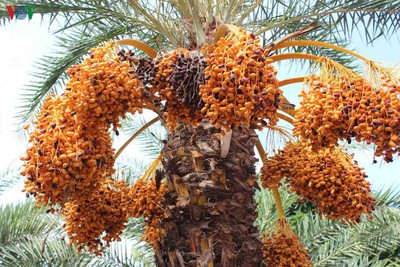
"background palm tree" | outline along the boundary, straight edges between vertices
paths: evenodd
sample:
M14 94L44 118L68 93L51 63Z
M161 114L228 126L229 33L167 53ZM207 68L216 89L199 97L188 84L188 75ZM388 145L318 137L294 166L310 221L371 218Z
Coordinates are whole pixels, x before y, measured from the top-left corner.
M269 45L279 38L317 20L321 27L309 34L307 38L320 41L328 41L343 45L352 34L353 30L357 29L365 33L366 41L370 42L382 36L388 37L398 30L399 12L400 1L313 1L227 1L152 1L132 1L127 2L103 1L76 1L72 4L68 1L37 1L26 3L26 5L36 4L35 13L51 15L51 24L59 18L59 50L56 56L49 56L40 63L40 71L36 74L42 82L36 83L27 89L25 97L25 105L20 111L19 117L21 122L32 121L45 96L62 87L65 70L71 65L80 61L90 48L108 40L130 37L141 39L155 48L167 50L182 46L195 47L203 42L209 37L204 30L204 22L211 26L215 18L220 23L230 23L241 25L246 29L262 36L264 44ZM226 160L223 164L222 170L226 173L241 173L244 181L256 173L251 168L255 160L253 150L254 142L240 144L241 139L247 140L255 133L249 130L246 137L241 136L238 132L234 133L233 149L237 143L239 148L231 155L232 161ZM242 195L246 205L241 207L249 210L245 213L249 216L248 225L235 226L241 222L231 222L231 232L221 239L227 240L236 236L244 236L241 231L255 235L258 231L251 225L255 217L254 210L253 191L249 190ZM173 133L164 149L169 149L173 156L164 166L170 176L176 175L172 171L177 167L173 160L178 153L176 143L182 140L189 141L194 132L201 137L201 133L189 127L178 135ZM340 53L329 53L318 48L302 47L290 47L285 51L303 51L311 53L327 55L335 60L345 64L350 62L350 58ZM171 256L176 248L165 241L159 251L159 265L179 258L177 255ZM193 234L200 223L196 225L186 225L187 221L179 219L178 210L174 223L178 230L189 228ZM231 262L239 248L235 248L218 251ZM260 242L251 243L249 239L249 247L255 248L256 257L249 257L260 263ZM235 163L243 158L250 159L248 166L237 169ZM224 204L235 199L227 195L225 200L218 200L213 204ZM208 248L197 252L197 260L206 255ZM240 193L235 183L227 183L232 191ZM176 242L188 240L187 232L184 236L176 236ZM183 196L177 194L170 197L173 202ZM195 209L190 205L185 212L189 214ZM190 257L189 252L185 251L185 262ZM211 233L216 233L219 229L214 225ZM6 12L2 9L0 16L7 17ZM225 225L230 224L220 217L214 221L223 220ZM167 236L164 240L170 240L173 236ZM195 172L189 169L185 174ZM220 262L224 257L218 255ZM210 141L204 140L203 145ZM169 234L175 231L165 231ZM243 259L239 254L238 259ZM227 181L233 178L229 176Z

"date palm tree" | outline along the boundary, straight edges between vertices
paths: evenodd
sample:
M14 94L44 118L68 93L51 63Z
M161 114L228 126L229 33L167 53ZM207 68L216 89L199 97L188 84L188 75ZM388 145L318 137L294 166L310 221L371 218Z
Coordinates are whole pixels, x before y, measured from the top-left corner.
M59 41L57 54L46 57L39 62L37 76L39 80L26 89L25 102L19 113L19 121L25 123L34 119L46 95L61 89L66 77L65 72L69 66L81 61L89 49L106 41L130 38L139 39L157 51L171 50L181 47L195 50L229 28L226 24L240 26L260 37L268 55L275 62L285 59L299 59L315 60L323 57L345 65L354 61L354 57L367 61L366 59L350 51L326 43L345 45L355 30L364 34L367 43L382 37L389 37L399 29L399 1L248 1L193 1L189 0L153 1L46 1L20 2L20 5L35 5L34 14L50 15L50 22L56 27ZM219 129L207 121L202 121L198 127L182 124L170 131L165 145L162 151L163 177L173 189L165 195L164 209L168 212L161 225L165 234L155 249L158 266L259 266L264 264L258 229L253 225L257 217L254 197L257 177L255 167L256 159L254 149L255 144L262 155L264 150L258 141L256 131L248 126L231 132L231 137L222 137ZM294 114L293 106L284 99L285 106L279 116L285 121L292 122ZM277 188L272 189L281 218L283 213ZM284 41L305 36L314 42L300 41L289 43ZM2 8L0 16L6 18L9 14ZM13 5L10 1L5 1L5 5ZM274 53L282 53L273 58ZM295 79L286 83L299 81Z

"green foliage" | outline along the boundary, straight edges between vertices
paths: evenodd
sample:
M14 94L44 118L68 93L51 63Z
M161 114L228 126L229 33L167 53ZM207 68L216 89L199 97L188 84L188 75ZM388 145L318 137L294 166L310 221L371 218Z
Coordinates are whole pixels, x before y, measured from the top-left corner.
M12 163L3 170L0 171L0 195L10 189L14 187L15 187L16 183L20 182L21 180L20 172L22 167L19 161L20 160L14 160Z
M395 34L400 25L399 20L400 15L398 11L400 6L400 1L394 0L372 0L368 1L360 0L324 0L316 1L312 0L290 1L279 1L269 0L263 1L263 5L259 7L251 18L248 23L257 34L268 33L269 38L285 35L302 26L313 21L317 21L321 26L319 30L311 33L307 39L328 41L336 43L348 38L356 31L362 36L364 36L366 42L370 43L380 37L388 38Z
M291 193L287 193L285 186L280 189L283 204L288 220L293 228L304 244L315 266L327 267L332 266L399 266L400 250L400 225L399 192L396 192L391 189L375 193L376 203L376 209L373 214L375 219L369 220L365 215L362 222L353 226L351 225L328 219L315 213L311 204L307 202L300 204L296 204L297 195ZM264 233L273 226L277 219L276 210L272 195L268 190L263 189L257 192L256 197L258 204L258 210L259 218L257 224L261 233Z
M158 122L145 130L137 136L132 145L135 144L137 148L143 156L147 156L153 159L159 155L164 145L163 141L166 141L167 134L165 128ZM144 116L151 114L143 113L147 115L136 116L128 115L122 122L122 129L124 133L130 136L134 135L137 131L150 121L145 119ZM129 151L129 147L125 150Z
M56 264L59 266L69 265L76 262L76 266L83 266L90 262L91 258L76 254L74 248L70 248L66 242L61 239L62 228L61 230L62 223L60 217L49 214L43 209L37 209L34 205L32 200L25 203L11 204L0 207L0 212L2 215L0 218L0 261L2 266L42 266L46 264Z
M0 265L5 267L24 266L41 266L100 266L152 266L153 259L151 249L144 242L140 241L140 237L143 230L143 224L136 220L130 222L130 229L125 234L129 239L129 243L125 237L123 242L115 243L105 251L103 257L98 257L86 252L77 253L75 247L68 246L68 238L64 235L62 227L63 223L61 216L47 213L45 209L37 209L32 201L27 201L22 203L14 203L0 207Z
M41 15L43 19L48 19L57 39L56 50L36 63L35 81L25 87L22 97L22 105L17 115L20 129L27 122L32 122L46 95L55 92L65 84L65 71L71 65L79 62L89 49L105 41L123 38L138 38L157 49L167 49L205 40L205 34L201 28L202 18L209 22L216 18L223 22L240 25L261 35L265 45L314 21L318 21L320 28L308 34L307 39L330 42L341 45L346 45L355 30L365 37L367 44L381 37L388 38L397 32L400 27L400 0L319 0L284 1L266 0L251 1L241 0L219 1L207 0L197 1L187 0L153 1L135 0L131 1L59 0L35 0L33 1L18 1L19 5L35 6L34 15ZM304 52L327 56L342 63L349 65L354 61L347 55L324 49L306 46L288 48L280 52ZM7 24L8 14L4 5L14 5L15 1L5 0L0 7L0 20ZM192 25L186 22L193 20Z

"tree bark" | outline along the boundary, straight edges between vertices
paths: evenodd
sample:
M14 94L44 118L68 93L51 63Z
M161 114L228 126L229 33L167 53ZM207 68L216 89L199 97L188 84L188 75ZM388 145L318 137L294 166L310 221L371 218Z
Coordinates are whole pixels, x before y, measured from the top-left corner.
M156 256L157 266L198 266L202 267L221 266L235 266L246 267L263 266L262 245L258 230L254 225L257 215L255 209L254 191L256 186L256 182L254 148L257 138L254 130L233 131L230 149L226 158L221 158L220 143L220 131L208 123L202 123L196 128L189 125L181 125L169 135L169 139L163 150L163 165L166 179L170 189L165 196L165 217L161 225L165 233L156 250Z

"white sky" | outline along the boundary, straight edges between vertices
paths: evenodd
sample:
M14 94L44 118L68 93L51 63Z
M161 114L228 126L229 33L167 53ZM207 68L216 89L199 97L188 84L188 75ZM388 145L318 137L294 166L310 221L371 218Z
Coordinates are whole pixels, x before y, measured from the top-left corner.
M0 147L2 148L0 152L0 171L5 168L23 153L26 145L26 141L19 140L15 134L14 118L18 104L18 96L21 92L23 85L28 83L30 79L29 72L34 71L32 63L36 61L51 50L51 46L54 41L54 37L48 31L48 27L45 21L41 26L40 16L34 15L32 20L14 20L0 27L0 90L1 94L0 101ZM374 189L391 186L391 185L400 186L400 160L396 159L392 164L384 164L386 163L372 165L372 152L358 151L355 158L361 166L364 166ZM361 54L372 59L380 61L390 66L400 62L400 41L395 38L389 42L385 40L380 41L373 47L365 47L359 40L355 39L351 47L356 49ZM0 202L24 198L19 188L9 192L0 197ZM297 98L298 90L285 90L285 96L291 99ZM123 143L120 139L118 143ZM292 77L299 75L293 74Z

